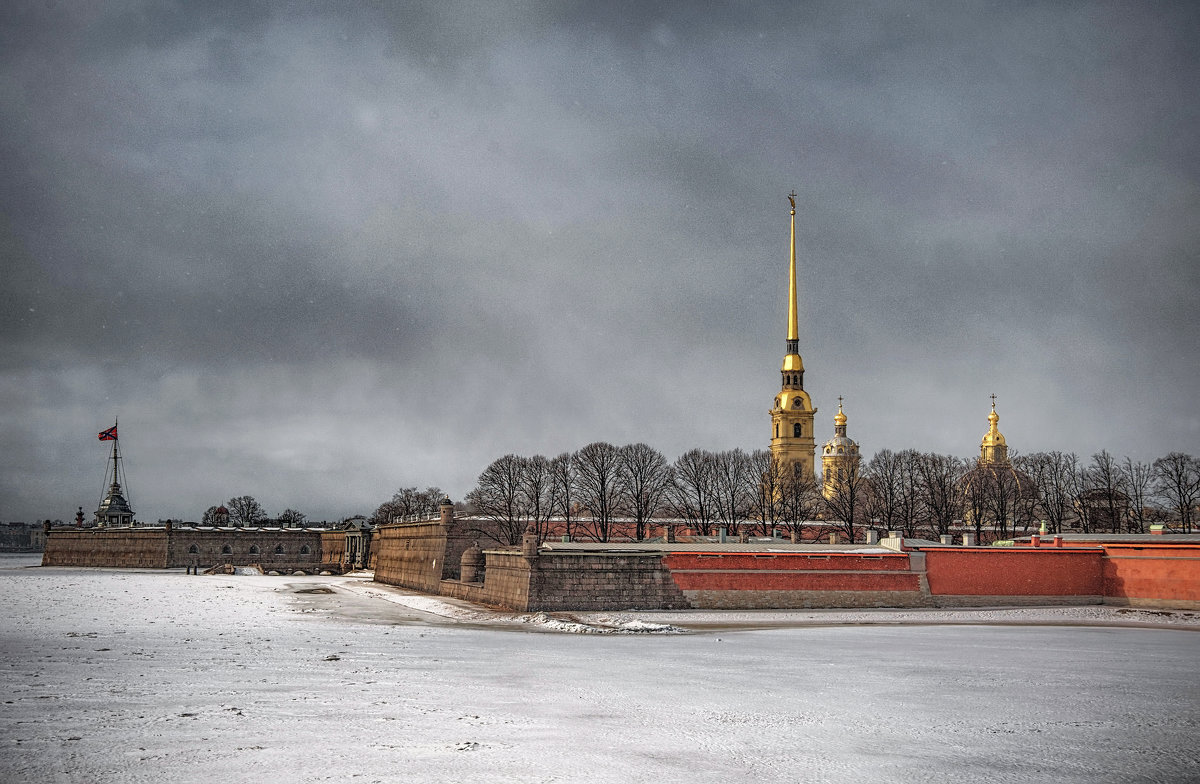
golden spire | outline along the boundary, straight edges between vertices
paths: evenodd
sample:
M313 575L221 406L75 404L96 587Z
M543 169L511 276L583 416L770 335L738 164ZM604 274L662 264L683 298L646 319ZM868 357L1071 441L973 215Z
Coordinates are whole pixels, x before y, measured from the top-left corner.
M795 225L795 201L796 195L794 191L788 196L791 207L791 233L789 271L788 329L785 355L782 366L785 387L794 387L803 389L803 363L799 353L798 342L798 312Z
M796 263L795 218L795 198L797 194L793 191L789 194L791 222L789 284L788 325L787 339L788 343L788 353L798 353L798 321L797 298Z

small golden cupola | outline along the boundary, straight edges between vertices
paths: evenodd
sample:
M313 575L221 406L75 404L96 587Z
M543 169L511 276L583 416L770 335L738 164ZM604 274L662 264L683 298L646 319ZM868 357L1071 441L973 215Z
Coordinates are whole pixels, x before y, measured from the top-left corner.
M771 454L787 471L796 476L814 477L816 447L813 422L815 411L809 395L804 389L804 366L799 352L797 280L795 231L795 191L789 194L791 222L788 304L788 318L786 348L781 370L782 382L770 413L772 422Z
M991 394L992 409L988 416L989 430L984 436L981 443L981 452L980 463L986 465L1004 465L1008 463L1008 450L1005 438L998 430L999 417L995 409L995 395Z
M859 445L847 436L847 418L842 409L843 398L839 396L839 409L834 417L835 431L834 437L825 443L822 449L822 492L826 498L831 498L857 477L860 461Z

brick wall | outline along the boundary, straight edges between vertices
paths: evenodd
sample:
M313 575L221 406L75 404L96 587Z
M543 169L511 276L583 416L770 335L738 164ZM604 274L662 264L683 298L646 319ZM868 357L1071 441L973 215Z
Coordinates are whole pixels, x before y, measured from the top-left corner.
M921 548L927 559L928 589L940 605L952 604L1031 603L1074 601L1082 603L1101 603L1103 593L1103 551L1098 548L995 548L946 547L942 548Z
M1160 606L1200 608L1200 545L1151 546L1128 544L1104 544L1103 588L1106 603L1145 606Z
M721 609L919 606L927 603L920 567L913 564L908 554L802 553L676 553L668 554L664 560L675 582L693 607Z

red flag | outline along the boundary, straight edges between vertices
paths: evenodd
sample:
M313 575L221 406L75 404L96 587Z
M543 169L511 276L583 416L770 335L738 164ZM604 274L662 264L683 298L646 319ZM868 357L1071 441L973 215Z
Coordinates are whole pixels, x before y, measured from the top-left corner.
M114 441L118 440L117 427L115 424L113 427L99 432L98 436L98 440L103 441L107 441L111 440Z

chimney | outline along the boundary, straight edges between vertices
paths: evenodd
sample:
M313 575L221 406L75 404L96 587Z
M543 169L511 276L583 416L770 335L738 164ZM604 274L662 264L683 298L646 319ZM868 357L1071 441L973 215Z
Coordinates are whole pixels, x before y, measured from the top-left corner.
M974 533L964 533L962 536L962 540L963 546L972 547L976 546L976 541Z
M872 529L866 530L866 544L870 545L874 545L878 543L879 538L878 531Z

